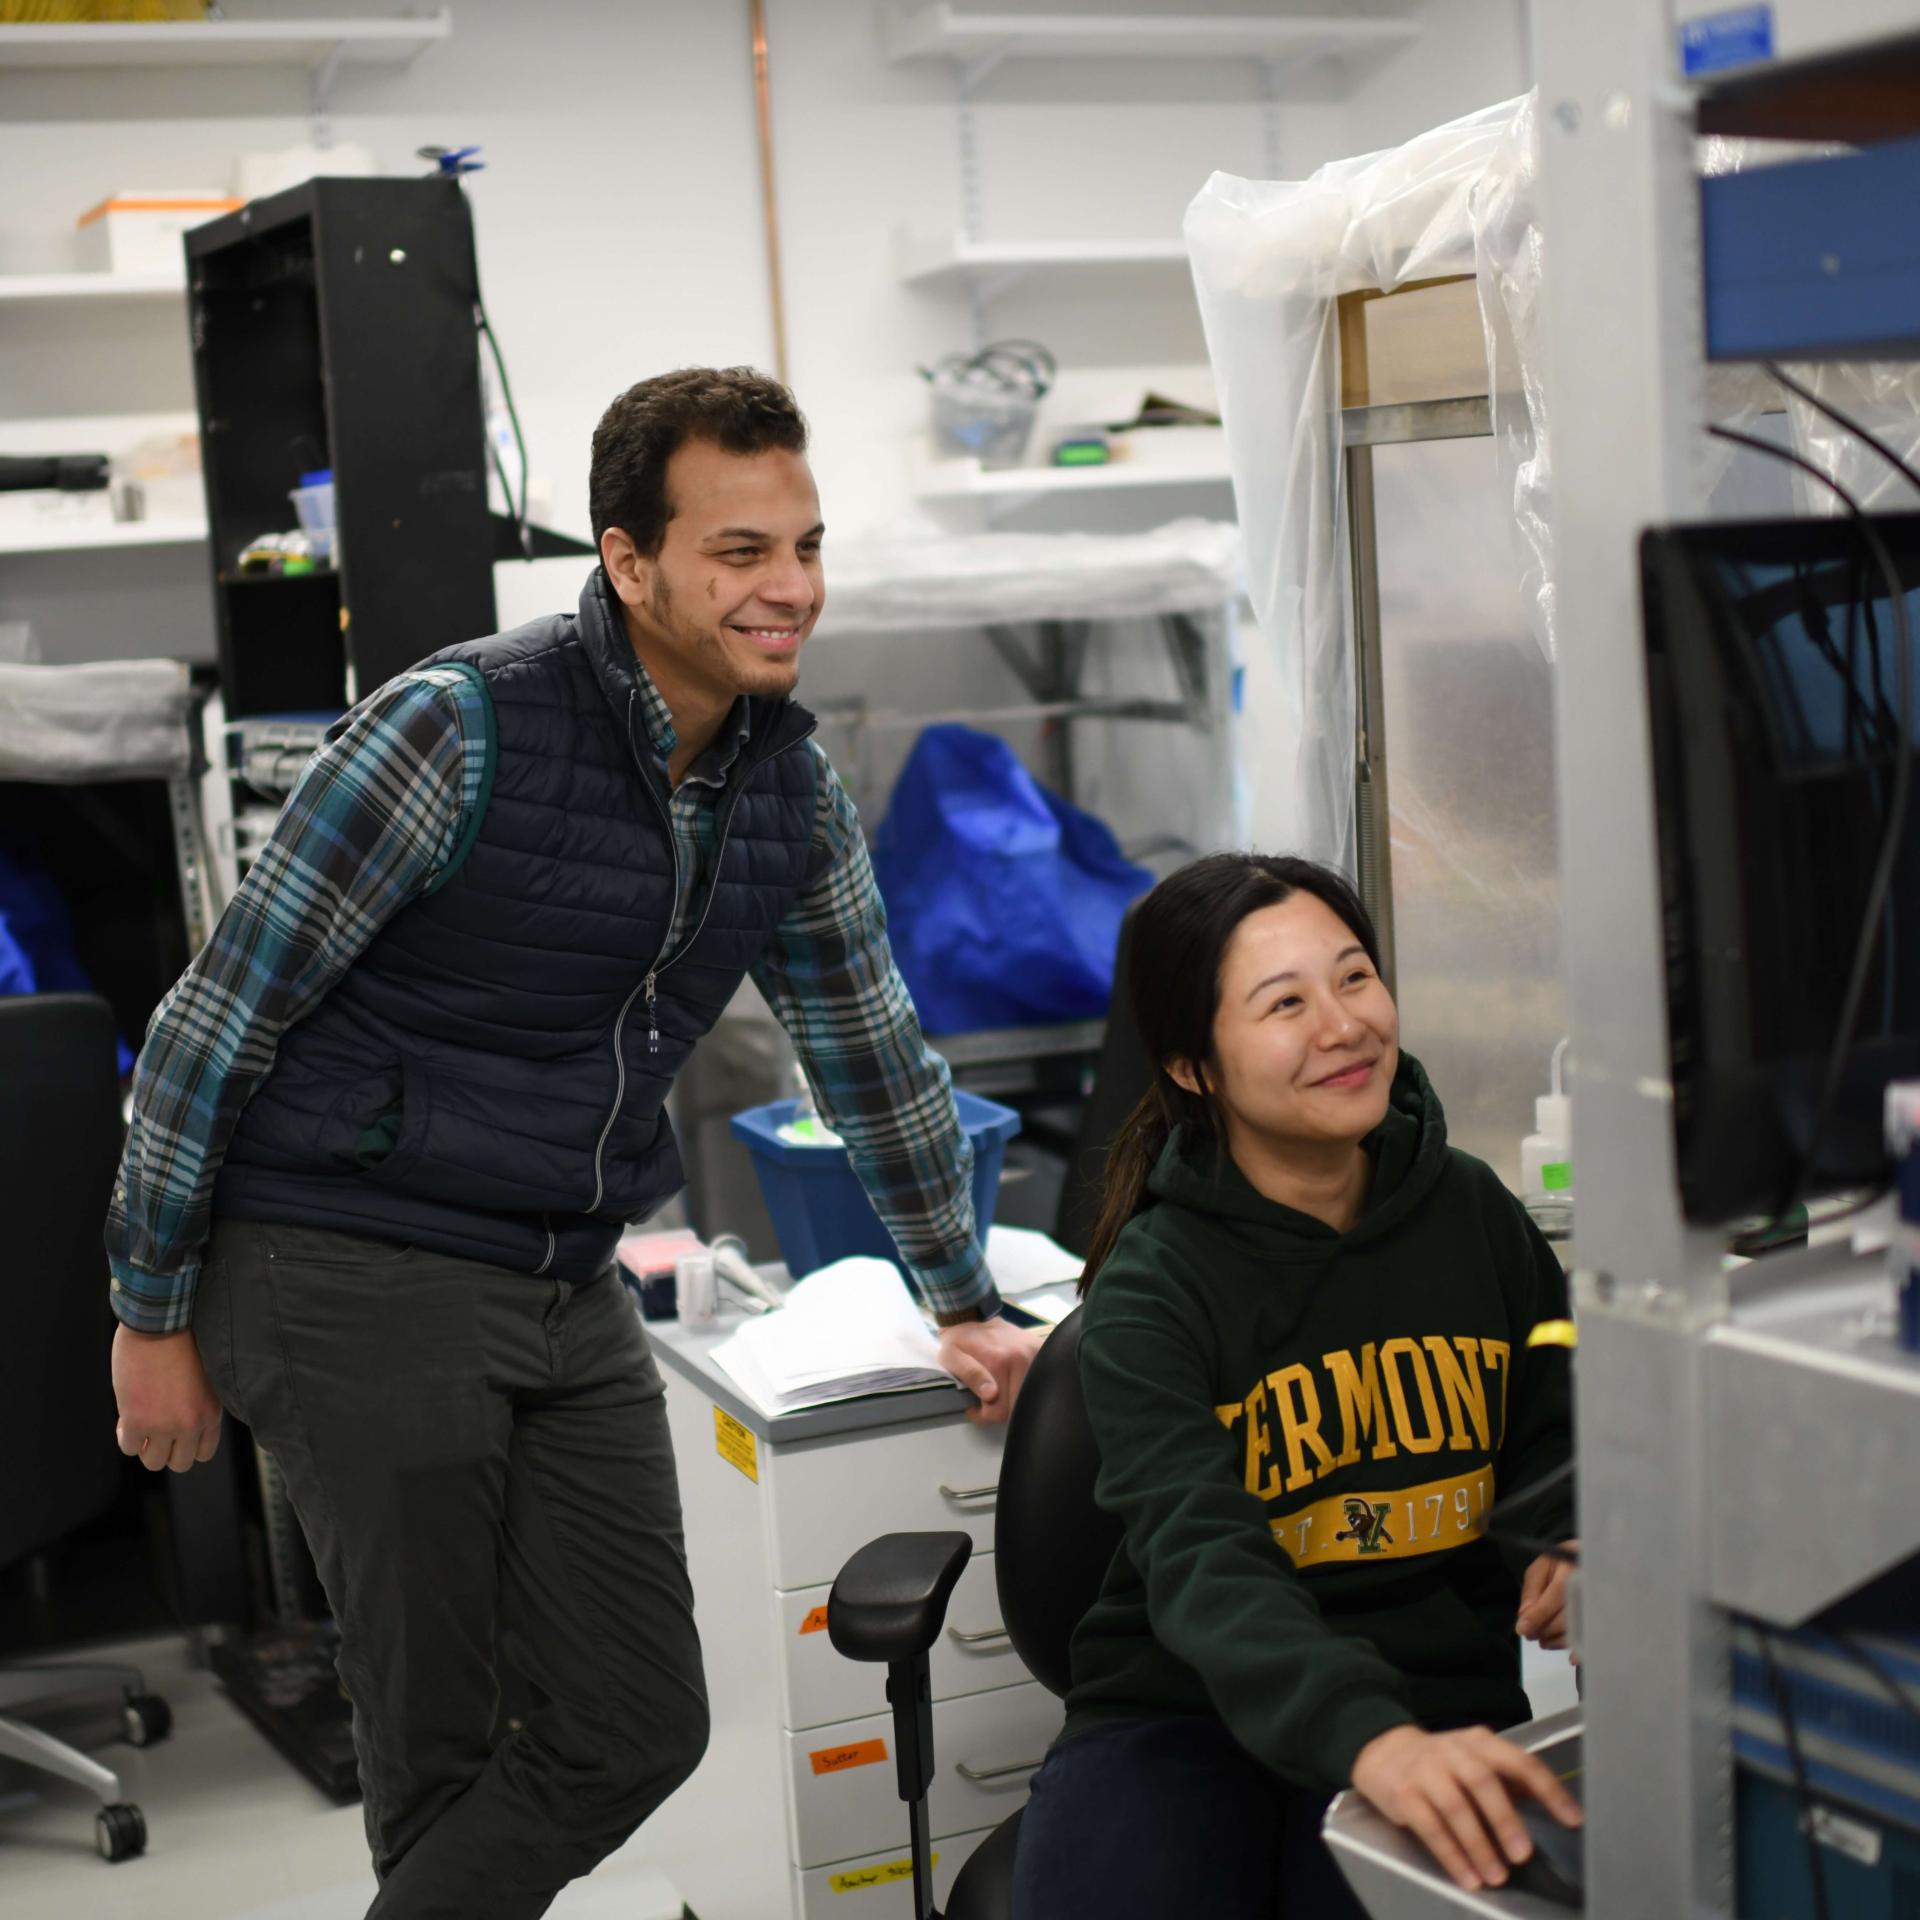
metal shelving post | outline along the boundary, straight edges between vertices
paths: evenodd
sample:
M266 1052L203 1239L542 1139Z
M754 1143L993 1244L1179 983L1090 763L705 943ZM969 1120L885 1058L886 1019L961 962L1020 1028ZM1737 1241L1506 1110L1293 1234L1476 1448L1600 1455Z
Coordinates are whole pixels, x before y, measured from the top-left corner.
M1886 1472L1891 1426L1920 1438L1920 1372L1810 1313L1794 1338L1760 1336L1735 1324L1719 1239L1687 1229L1675 1178L1664 956L1636 549L1643 528L1704 515L1707 411L1693 93L1681 83L1677 10L1665 0L1621 0L1588 9L1535 0L1532 10L1549 269L1545 277L1561 639L1555 686L1567 967L1580 1141L1578 1426L1583 1537L1579 1608L1585 1689L1588 1912L1637 1920L1697 1920L1734 1913L1729 1608L1791 1625L1920 1541L1920 1500L1909 1472ZM1862 0L1845 23L1860 38L1914 21ZM1839 1261L1812 1257L1796 1280L1814 1298L1840 1275ZM1778 1524L1806 1501L1820 1522L1809 1535ZM1819 1491L1788 1465L1798 1452L1825 1478ZM1781 47L1798 49L1783 6Z

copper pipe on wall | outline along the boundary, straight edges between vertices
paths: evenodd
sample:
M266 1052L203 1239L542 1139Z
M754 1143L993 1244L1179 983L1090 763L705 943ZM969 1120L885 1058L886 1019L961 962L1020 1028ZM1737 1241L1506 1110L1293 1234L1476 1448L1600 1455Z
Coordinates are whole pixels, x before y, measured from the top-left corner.
M765 0L750 0L750 17L763 209L776 374L784 384L789 380L783 288L776 199Z

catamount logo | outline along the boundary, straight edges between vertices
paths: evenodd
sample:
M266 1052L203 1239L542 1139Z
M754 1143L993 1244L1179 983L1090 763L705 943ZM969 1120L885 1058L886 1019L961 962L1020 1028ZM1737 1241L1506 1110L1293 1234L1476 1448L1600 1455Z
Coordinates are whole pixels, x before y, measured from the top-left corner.
M1347 1526L1335 1534L1336 1541L1354 1540L1361 1555L1377 1555L1394 1544L1388 1529L1388 1510L1384 1505L1376 1510L1366 1498L1348 1497L1343 1503Z

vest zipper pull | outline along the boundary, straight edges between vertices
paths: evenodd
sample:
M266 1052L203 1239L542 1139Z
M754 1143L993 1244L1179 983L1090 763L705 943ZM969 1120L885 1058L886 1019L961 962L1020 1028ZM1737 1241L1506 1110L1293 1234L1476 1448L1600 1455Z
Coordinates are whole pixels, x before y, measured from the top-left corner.
M650 1054L658 1054L659 1033L655 1009L656 997L656 975L651 970L644 981L644 990L648 1019L648 1049Z

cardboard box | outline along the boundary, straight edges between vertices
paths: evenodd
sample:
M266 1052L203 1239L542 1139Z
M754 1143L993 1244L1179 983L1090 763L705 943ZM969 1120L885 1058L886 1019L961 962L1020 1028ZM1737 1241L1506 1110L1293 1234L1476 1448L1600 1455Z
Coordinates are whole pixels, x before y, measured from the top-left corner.
M108 198L79 219L81 268L121 276L160 276L178 278L184 286L186 271L182 237L188 230L242 207L242 201L213 189L152 189L126 191Z

